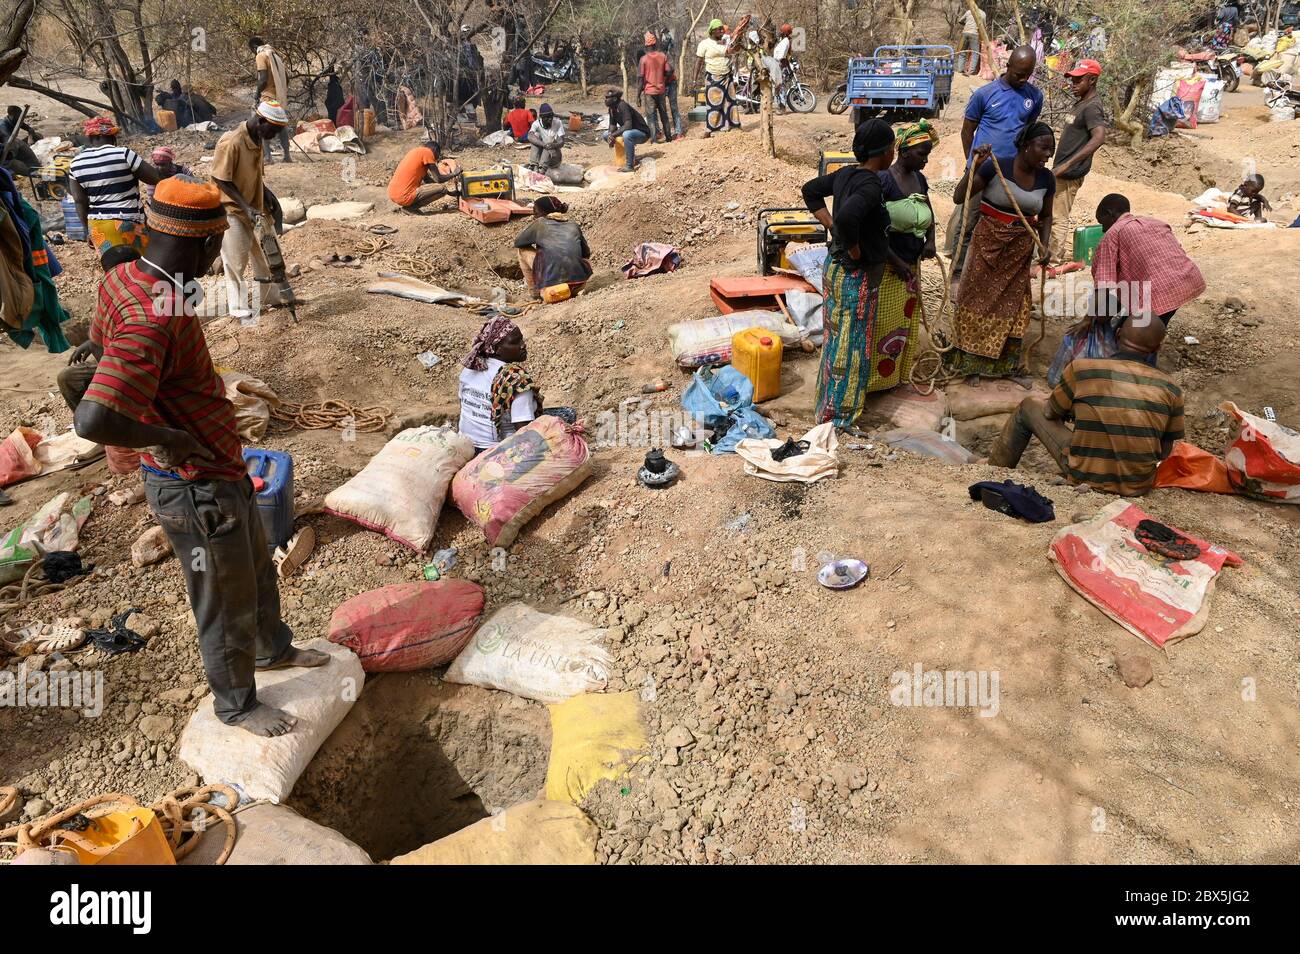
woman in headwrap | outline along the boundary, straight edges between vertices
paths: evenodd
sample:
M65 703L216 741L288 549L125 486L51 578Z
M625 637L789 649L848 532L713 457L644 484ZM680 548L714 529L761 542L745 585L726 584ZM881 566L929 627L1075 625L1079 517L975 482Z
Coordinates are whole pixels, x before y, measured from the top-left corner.
M160 181L158 170L131 149L117 145L116 138L120 130L113 118L100 115L85 122L82 127L89 144L72 161L69 171L69 189L81 221L87 225L87 240L100 256L116 245L130 245L142 254L147 246L144 208L140 196L139 184L153 185Z
M820 424L831 420L838 429L852 429L871 387L871 346L878 317L878 297L887 262L897 258L890 249L887 232L889 224L879 173L889 168L895 156L895 138L889 123L874 118L858 125L852 146L857 163L808 181L801 189L806 206L828 230L830 240L823 278L823 319L825 334L818 374L815 419ZM826 198L834 196L834 216L827 211Z
M979 222L975 227L957 295L953 349L943 356L949 371L967 375L970 384L977 384L980 376L996 378L1013 377L1023 384L1022 341L1030 320L1031 302L1030 275L1035 258L1044 269L1048 263L1056 177L1045 166L1056 148L1052 127L1039 121L1025 128L1015 141L1016 153L994 157L988 144L975 150L970 179L962 178L954 192L954 203L963 204L968 191L982 195ZM1034 234L1020 221L1022 213Z
M478 452L489 449L537 417L542 407L541 396L526 366L527 349L521 330L510 320L502 315L490 319L482 326L462 364L459 382L459 397L461 404L459 431L470 439Z
M897 158L889 168L879 173L886 209L890 217L889 244L896 258L886 270L881 284L878 320L871 347L872 372L869 390L892 388L908 380L917 340L921 303L918 265L921 258L935 258L935 220L929 197L928 181L922 172L939 137L929 122L922 120L916 124L900 129L897 135Z
M579 225L566 217L568 206L556 197L543 195L533 203L534 220L515 239L522 274L534 296L539 296L545 288L567 284L571 293L577 291L591 276L590 249Z
M152 149L150 160L157 170L161 180L180 174L188 176L193 175L186 166L176 164L174 151L169 147L162 146ZM152 199L155 187L153 184L147 184L145 188L147 199Z

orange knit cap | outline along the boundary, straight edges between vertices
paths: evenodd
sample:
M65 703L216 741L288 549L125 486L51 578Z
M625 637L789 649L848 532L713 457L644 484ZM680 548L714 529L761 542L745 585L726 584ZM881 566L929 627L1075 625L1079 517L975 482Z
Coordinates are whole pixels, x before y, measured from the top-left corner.
M157 184L146 211L147 224L152 231L183 237L200 238L222 233L229 227L218 186L183 174L164 179Z

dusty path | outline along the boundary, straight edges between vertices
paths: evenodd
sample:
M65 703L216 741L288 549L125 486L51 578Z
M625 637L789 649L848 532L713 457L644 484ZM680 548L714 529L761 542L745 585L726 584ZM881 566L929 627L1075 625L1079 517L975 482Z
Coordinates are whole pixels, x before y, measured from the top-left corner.
M1142 503L1154 516L1238 551L1247 565L1222 575L1208 629L1164 654L1149 649L1071 593L1045 560L1048 540L1066 518L1093 513L1109 499L1061 485L1032 453L1018 474L1056 502L1057 524L1025 526L969 503L966 485L1004 472L844 450L841 478L801 490L746 478L735 458L684 457L685 479L654 495L632 479L644 446L600 451L594 478L524 532L504 573L492 571L480 534L446 511L434 546L459 546L462 574L486 583L492 606L518 597L616 628L617 689L655 687L646 708L654 750L624 794L601 790L587 807L604 828L602 860L727 861L1281 862L1297 857L1297 560L1300 520L1294 508L1162 490ZM571 200L595 250L598 275L589 294L526 316L531 362L550 402L577 405L591 421L659 375L673 382L651 407L674 409L689 378L672 368L663 330L674 321L710 315L708 277L753 271L753 211L795 202L820 149L845 146L848 119L820 114L778 119L779 160L759 157L754 132L650 148L656 178ZM1225 433L1212 411L1223 398L1300 422L1293 277L1300 233L1184 232L1185 199L1206 176L1231 189L1241 149L1256 148L1280 218L1294 218L1299 127L1270 125L1254 91L1228 96L1224 123L1156 152L1162 162L1148 166L1109 146L1079 198L1078 221L1110 190L1128 193L1138 211L1170 220L1206 274L1209 292L1175 320L1200 346L1173 337L1162 360L1186 388L1191 438L1216 451ZM192 624L175 565L133 570L125 552L149 520L142 505L121 510L101 501L86 528L85 553L102 571L39 607L51 617L74 612L96 622L125 605L141 605L161 630L146 652L105 662L108 703L102 719L0 710L0 766L32 795L58 805L99 791L126 790L151 798L187 777L173 742L202 689ZM323 266L303 275L300 327L277 311L249 329L218 318L207 327L219 363L261 376L290 401L334 398L454 415L457 362L477 324L458 311L366 296L365 279L389 267L381 256L352 269ZM378 203L371 221L395 225L394 250L426 255L443 284L485 294L496 285L519 294L509 226L488 230L451 211L418 218L389 211L382 186L412 135L381 136L349 185L334 158L270 167L270 186L313 203L353 197ZM310 518L322 543L303 573L283 586L287 618L301 638L320 634L334 606L357 591L418 577L418 560L380 537L329 518ZM324 494L362 466L384 438L276 430L266 443L294 454L301 503ZM478 744L437 734L437 783L484 807L531 795L532 770L504 785L491 732ZM922 667L999 673L998 712L891 706L889 676ZM0 432L20 422L70 418L50 389L60 360L1 344L0 390ZM435 674L382 678L408 695L412 713L443 712L441 725L482 726L484 714L546 741L536 705L507 706L477 690L451 690L459 721L449 719ZM809 425L815 362L800 356L786 362L783 397L768 407L783 435ZM284 239L291 263L354 248L363 234L352 224L312 223ZM684 248L683 270L630 283L615 274L635 242L669 240ZM127 484L99 467L16 487L6 526L68 486ZM821 590L810 574L819 552L858 556L873 565L873 580L844 595ZM328 819L323 785L357 751L324 751L295 798ZM65 295L79 318L92 304L88 252L68 248ZM445 832L343 830L380 856ZM1156 677L1145 689L1126 689L1113 668L1119 654L1147 657ZM960 100L943 120L937 160L959 156ZM698 739L668 766L662 737L681 724ZM1056 320L1034 361L1041 376L1067 322ZM144 739L138 721L153 713L173 720L159 739ZM604 161L609 150L593 142L570 150L578 162ZM480 147L462 151L467 167L498 155ZM428 348L445 360L428 372L414 358ZM435 805L429 826L466 819ZM198 159L200 142L183 140L182 161ZM1226 296L1241 298L1245 312L1224 309ZM418 787L419 772L391 784Z

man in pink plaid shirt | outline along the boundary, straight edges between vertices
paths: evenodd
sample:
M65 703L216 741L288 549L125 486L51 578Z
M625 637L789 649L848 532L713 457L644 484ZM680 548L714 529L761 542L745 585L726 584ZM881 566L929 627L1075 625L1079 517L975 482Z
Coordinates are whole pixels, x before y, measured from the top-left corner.
M1131 214L1129 200L1121 194L1109 194L1101 201L1096 214L1104 234L1095 254L1091 269L1099 315L1143 317L1157 316L1167 326L1177 310L1204 292L1206 284L1200 270L1187 255L1167 224L1157 219Z

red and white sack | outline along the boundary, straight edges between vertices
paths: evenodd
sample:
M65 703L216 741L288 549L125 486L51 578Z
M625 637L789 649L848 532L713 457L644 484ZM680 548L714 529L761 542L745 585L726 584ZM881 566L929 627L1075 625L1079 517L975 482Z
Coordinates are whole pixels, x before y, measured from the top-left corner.
M430 582L423 581L392 585L359 594L338 606L331 617L327 639L354 651L366 672L408 671L435 667L451 662L467 644L482 618L485 597L483 588L471 582L457 579L446 579Z
M1243 561L1236 554L1178 530L1202 550L1193 560L1175 560L1150 551L1135 537L1135 527L1150 516L1129 501L1117 500L1100 510L1091 520L1068 526L1057 533L1050 546L1048 557L1068 585L1117 623L1158 649L1199 632L1208 620L1209 601L1218 573L1224 565L1241 566Z
M590 453L580 424L568 425L558 417L544 414L476 458L455 475L451 489L455 503L468 520L480 527L490 546L510 547L520 529L547 506L569 494L591 474Z
M1278 423L1254 416L1241 410L1233 402L1224 402L1219 408L1234 416L1236 421L1236 431L1223 456L1227 468L1229 481L1236 492L1260 499L1300 505L1300 434Z
M451 478L475 455L472 442L452 428L429 425L402 431L387 443L361 471L326 497L324 503L327 512L380 532L419 552L426 550L432 541Z

